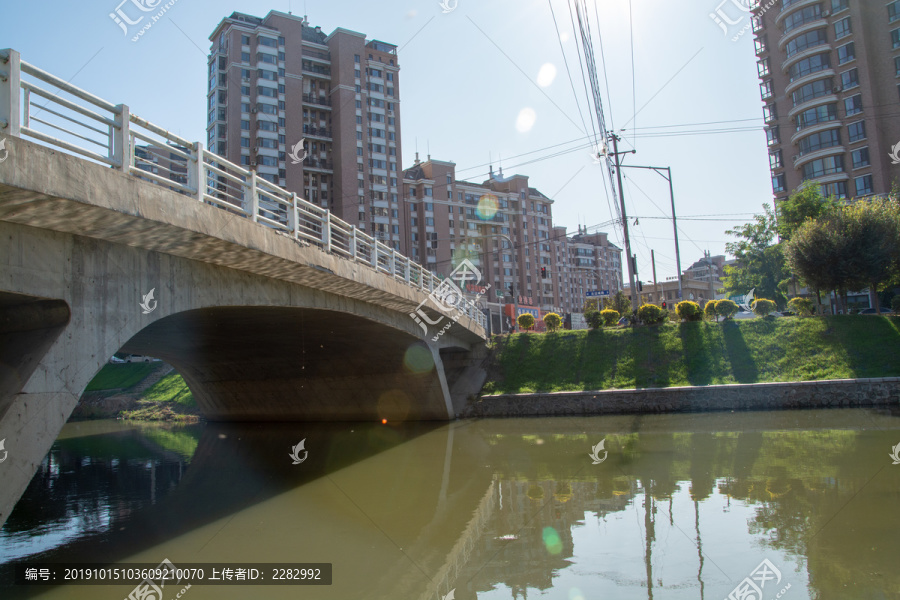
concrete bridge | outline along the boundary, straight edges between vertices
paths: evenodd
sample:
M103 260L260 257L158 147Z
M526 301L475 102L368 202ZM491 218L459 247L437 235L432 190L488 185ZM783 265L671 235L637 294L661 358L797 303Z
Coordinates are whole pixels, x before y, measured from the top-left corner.
M183 374L205 416L212 420L357 420L450 419L460 413L466 401L483 384L484 316L469 302L435 302L446 283L387 246L311 204L173 134L131 114L126 105L112 105L20 60L16 51L0 50L0 179L0 437L9 456L0 464L0 525L4 521L90 381L116 351L161 357Z

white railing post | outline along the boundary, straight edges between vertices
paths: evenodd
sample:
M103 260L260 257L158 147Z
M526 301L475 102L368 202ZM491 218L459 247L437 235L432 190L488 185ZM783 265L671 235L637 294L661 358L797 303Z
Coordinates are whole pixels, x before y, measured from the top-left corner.
M0 135L20 136L20 123L19 119L21 107L20 102L20 53L11 49L5 49L0 52Z
M250 174L249 190L250 196L250 205L251 217L254 222L258 222L259 205L259 201L257 187L257 174L255 170L251 169Z
M351 226L351 234L349 242L349 250L353 260L355 263L357 260L357 226Z
M194 199L202 203L206 189L206 179L204 175L205 165L203 144L199 142L195 142L191 149L191 158L188 163L187 168L187 186L194 191Z
M288 223L292 236L296 241L299 237L299 220L297 200L297 194L293 191L291 194L291 200L290 213L288 216Z
M111 158L118 163L115 169L128 173L132 164L133 148L132 148L130 132L130 114L129 107L124 104L119 104L116 108L116 112L115 119L117 126L112 133L112 154Z
M403 266L404 264L404 278L407 284L411 283L410 282L411 274L411 262L408 257L403 257L404 259Z
M390 266L390 271L392 278L396 278L396 257L397 253L395 249L391 248L391 252L389 264Z
M323 248L326 252L331 253L331 212L326 210L324 217L322 220L322 234Z
M378 241L373 237L372 251L371 253L372 257L371 260L373 268L378 272L378 256L379 252L378 245Z

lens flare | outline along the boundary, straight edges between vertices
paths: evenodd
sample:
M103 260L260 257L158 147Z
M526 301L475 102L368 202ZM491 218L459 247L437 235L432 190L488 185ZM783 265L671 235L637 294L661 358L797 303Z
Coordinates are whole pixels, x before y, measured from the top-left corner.
M526 107L521 110L518 115L516 121L516 129L521 133L527 133L532 129L536 121L536 112L531 108Z
M411 372L416 374L429 373L434 367L434 361L430 350L424 344L418 343L409 347L406 352L404 358L404 366Z
M581 591L577 588L574 587L569 589L568 596L568 600L585 600L585 597Z
M551 63L545 63L540 69L536 81L539 87L549 87L553 82L557 74L557 68Z
M491 194L485 194L479 198L478 204L475 211L477 218L484 220L490 220L497 214L499 207L499 199L495 196Z
M548 552L552 555L556 555L561 553L563 549L563 543L557 531L552 527L544 527L542 536L543 541Z
M412 403L410 396L401 390L393 389L385 392L381 394L377 402L377 413L381 418L382 424L386 424L389 418L392 422L400 421L404 421L409 414Z

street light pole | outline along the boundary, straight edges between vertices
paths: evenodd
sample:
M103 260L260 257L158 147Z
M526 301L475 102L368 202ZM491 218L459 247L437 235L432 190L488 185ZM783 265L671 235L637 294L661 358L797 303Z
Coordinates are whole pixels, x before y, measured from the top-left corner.
M670 197L672 212L672 218L675 248L678 288L678 298L683 300L682 275L680 257L680 251L674 200L674 194L671 170L670 167L636 166L638 165L623 165L622 168L631 168L652 170L668 181L670 189ZM668 171L668 176L664 175L661 171Z
M486 238L498 237L507 241L514 257L513 264L514 277L513 290L514 315L513 316L513 331L517 329L518 306L518 297L516 294L518 290L519 280L518 260L515 252L515 248L511 238L504 234L494 233L478 235L477 237ZM501 312L501 332L502 330L502 314ZM502 257L502 245L500 251ZM502 260L498 262L502 264ZM466 240L470 239L467 236Z

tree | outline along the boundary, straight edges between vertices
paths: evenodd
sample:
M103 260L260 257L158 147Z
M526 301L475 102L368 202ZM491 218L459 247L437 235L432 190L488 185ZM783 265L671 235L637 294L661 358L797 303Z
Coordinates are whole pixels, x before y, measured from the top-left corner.
M751 307L752 311L758 316L762 317L766 317L775 310L776 306L775 302L771 300L763 298L758 298L752 302Z
M560 328L562 324L562 319L557 313L551 312L546 314L543 318L547 331L551 332L555 332Z
M607 311L600 311L594 310L584 314L586 320L589 326L593 329L597 329L601 327L604 323L603 319L601 315Z
M517 320L518 326L526 330L530 329L534 326L535 322L534 316L529 313L523 313L518 316Z
M610 301L611 308L621 315L631 314L632 310L631 302L621 289L614 295Z
M810 219L815 220L828 213L838 208L840 204L835 197L822 197L820 185L813 182L807 182L792 193L788 199L778 202L775 207L777 216L777 232L782 241L788 241L796 230L805 222Z
M812 301L807 298L799 297L795 297L788 301L788 308L793 312L801 317L810 316L813 311Z
M781 246L775 243L776 233L776 215L769 205L764 205L764 214L755 216L753 221L725 232L740 239L726 244L726 251L736 258L736 263L725 267L724 287L728 295L744 295L754 288L757 294L774 298L783 305L787 299L785 295L789 274Z
M620 313L612 309L605 309L599 313L602 320L602 324L605 326L615 326L620 318Z
M843 240L843 250L846 254L848 274L847 288L854 289L869 288L871 301L878 315L881 311L877 293L879 285L889 278L891 270L900 262L900 211L895 203L879 199L868 201L858 201L851 205L840 209Z
M716 301L716 311L717 315L721 316L726 320L731 319L740 309L738 305L733 301L729 299L724 299Z
M647 303L641 306L638 310L638 318L648 325L653 324L661 323L668 319L668 313L659 306Z
M592 311L599 311L598 302L596 299L589 299L584 302L583 306L582 313L586 315L588 313Z
M716 300L711 300L707 301L703 309L704 315L706 318L714 320L718 323L718 315L716 307Z
M836 290L841 308L846 308L846 294L848 290L868 287L877 308L880 312L877 296L878 286L889 279L900 263L900 209L895 201L877 200L859 201L824 214L815 220L808 220L799 226L785 245L785 251L789 264L818 294L819 290Z
M676 315L684 321L697 321L701 320L703 314L698 303L691 301L681 301L676 306Z

